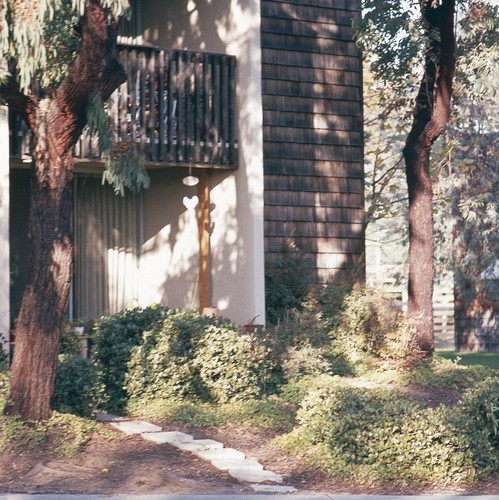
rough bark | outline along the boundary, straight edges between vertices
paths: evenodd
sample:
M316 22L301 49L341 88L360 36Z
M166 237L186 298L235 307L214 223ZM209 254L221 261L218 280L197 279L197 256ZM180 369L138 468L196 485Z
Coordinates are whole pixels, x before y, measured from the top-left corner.
M16 326L16 346L11 372L10 399L5 410L26 420L43 420L50 416L50 401L54 389L60 338L66 314L72 276L72 241L71 228L72 208L73 152L74 146L85 125L87 102L93 93L100 92L106 100L118 85L124 81L126 74L117 59L116 42L116 25L108 26L105 13L96 0L90 0L82 21L82 37L80 50L65 79L51 97L39 100L34 96L23 96L12 78L0 86L0 96L25 119L33 134L33 172L31 186L31 203L29 221L30 258L27 282Z
M8 411L30 420L47 419L50 415L50 401L54 387L56 372L59 341L67 308L72 272L72 247L71 232L73 155L59 156L49 147L35 162L35 174L32 179L30 216L29 220L30 258L29 273L16 328L16 344L12 370L10 393L11 405Z
M432 183L430 171L430 154L433 143L444 132L450 112L453 79L455 67L455 39L454 28L455 0L443 0L438 7L433 7L433 0L423 0L421 4L422 12L426 25L426 31L429 41L425 62L425 70L416 100L413 122L403 151L404 155L409 198L409 273L408 296L408 314L414 322L416 330L416 339L420 348L429 355L434 351L433 312L434 249L433 244Z

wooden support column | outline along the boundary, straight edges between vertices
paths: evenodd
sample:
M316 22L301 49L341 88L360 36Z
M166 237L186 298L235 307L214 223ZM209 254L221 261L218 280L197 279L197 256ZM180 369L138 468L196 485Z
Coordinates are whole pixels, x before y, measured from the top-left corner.
M199 203L197 210L197 214L199 241L199 312L203 313L203 309L211 306L210 302L211 282L210 276L211 272L210 267L210 239L211 233L210 210L210 197L207 170L201 169L197 174L199 179L198 190Z

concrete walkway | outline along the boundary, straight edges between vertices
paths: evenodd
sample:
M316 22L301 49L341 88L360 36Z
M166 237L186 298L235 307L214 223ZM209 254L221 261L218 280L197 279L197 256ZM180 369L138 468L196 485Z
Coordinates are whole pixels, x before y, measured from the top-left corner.
M190 434L174 431L165 431L159 426L140 420L135 420L108 414L96 414L97 421L110 423L110 425L127 434L138 434L144 439L159 444L169 444L183 451L189 452L197 457L210 462L216 468L226 472L241 483L248 483L250 488L256 493L284 493L288 494L298 491L292 486L283 485L283 478L274 472L264 469L263 465L256 461L247 458L243 452L230 448L225 448L223 443L210 439L196 439Z

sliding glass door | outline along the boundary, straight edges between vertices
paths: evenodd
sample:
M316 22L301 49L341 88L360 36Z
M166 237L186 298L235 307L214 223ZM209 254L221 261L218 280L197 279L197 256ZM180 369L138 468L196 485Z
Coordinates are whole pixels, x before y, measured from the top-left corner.
M141 197L128 192L123 196L116 196L109 185L102 185L102 176L76 175L74 186L74 223L75 263L73 316L78 319L89 320L104 314L113 314L127 307L137 306L138 300L138 270L140 246L140 211Z

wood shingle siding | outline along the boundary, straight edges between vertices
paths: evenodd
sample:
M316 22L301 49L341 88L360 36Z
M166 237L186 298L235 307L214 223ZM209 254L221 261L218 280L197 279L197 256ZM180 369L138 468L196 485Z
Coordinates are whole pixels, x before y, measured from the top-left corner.
M352 20L360 16L360 0L261 0L262 25L262 89L264 132L265 212L265 249L268 262L283 249L290 238L310 261L315 271L314 281L324 284L334 276L342 279L361 278L365 275L364 252L363 136L361 58L353 39Z

